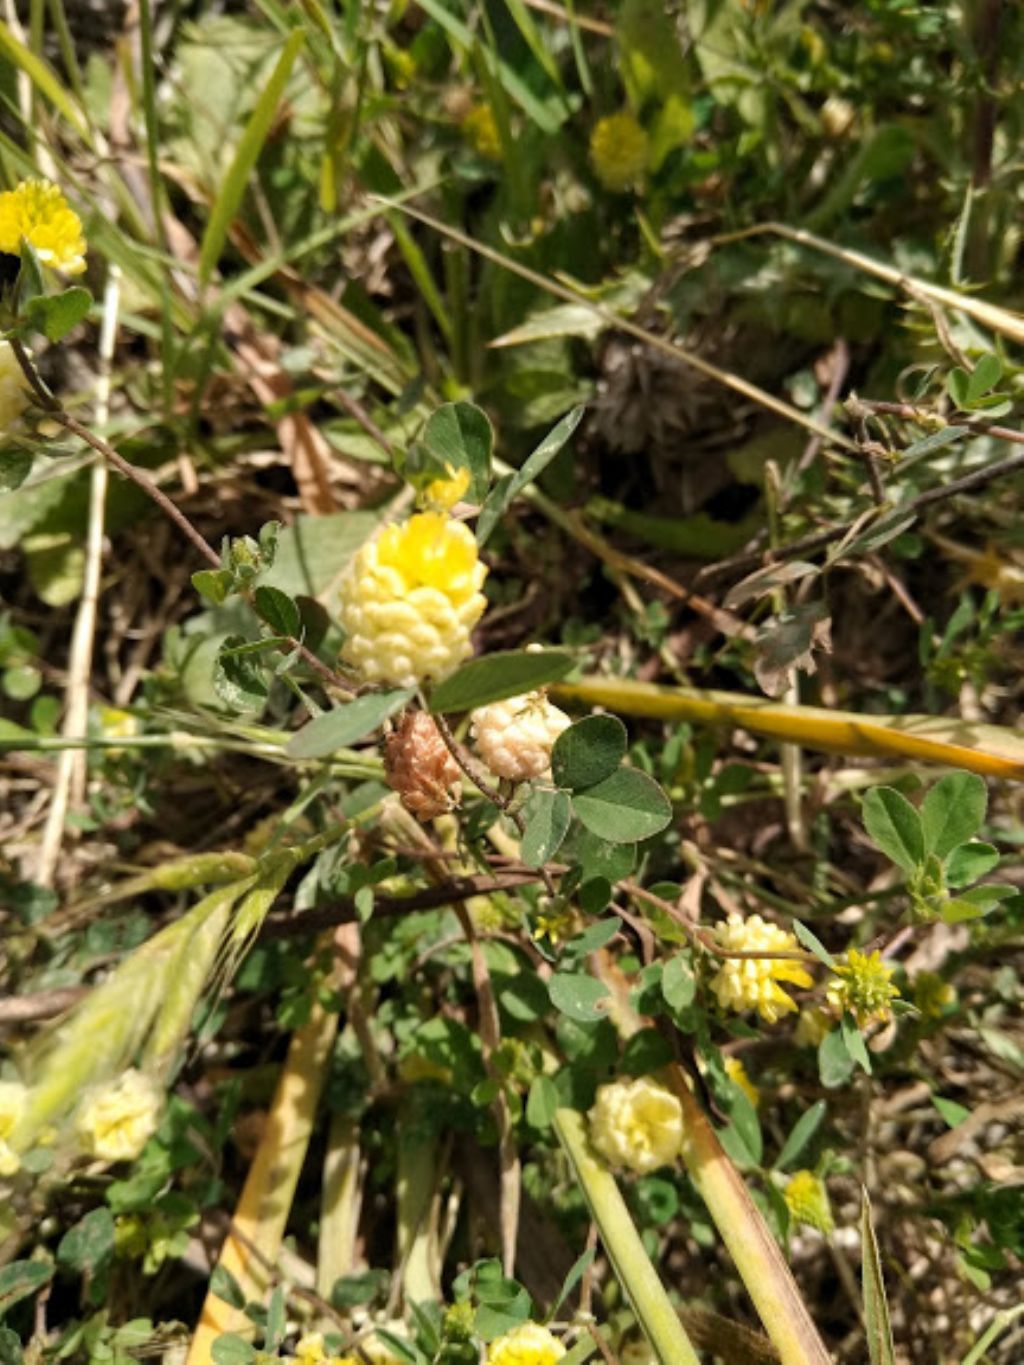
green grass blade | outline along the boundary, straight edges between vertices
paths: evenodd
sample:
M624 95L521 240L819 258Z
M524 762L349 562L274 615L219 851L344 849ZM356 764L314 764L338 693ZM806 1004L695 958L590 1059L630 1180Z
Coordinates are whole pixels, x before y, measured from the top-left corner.
M509 95L543 132L552 135L556 133L564 120L564 114L555 114L546 101L539 99L530 88L507 63L503 61L493 52L488 50L488 60ZM438 23L454 41L467 50L472 49L475 41L474 35L464 23L448 10L441 0L418 0L419 7Z
M303 30L296 30L289 38L269 80L256 105L239 142L234 158L214 203L201 244L199 264L200 281L206 284L219 258L231 224L242 200L247 183L269 131L294 63L305 37Z
M44 60L33 53L15 37L6 23L0 20L0 53L26 74L36 88L80 135L91 145L91 137L86 119L81 110L69 96L63 85L52 69Z
M890 1318L877 1242L872 1224L870 1202L866 1190L862 1191L861 1237L862 1243L862 1279L864 1322L871 1365L896 1365Z

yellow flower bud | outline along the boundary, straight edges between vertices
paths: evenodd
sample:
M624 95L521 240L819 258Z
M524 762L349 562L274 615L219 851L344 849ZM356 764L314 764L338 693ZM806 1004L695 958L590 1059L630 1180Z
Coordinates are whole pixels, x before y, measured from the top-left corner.
M23 240L29 243L42 264L71 275L84 272L86 247L80 220L67 203L59 187L42 180L31 180L20 183L14 190L0 193L0 252L20 256Z
M626 191L640 179L647 167L649 156L649 141L646 132L631 113L625 111L600 119L593 129L590 140L590 158L597 178L605 188L613 192Z
M783 1014L797 1011L797 1005L778 983L783 982L805 988L814 984L811 977L800 961L765 957L719 959L718 969L710 984L721 1006L739 1012L754 1010L769 1023L775 1023ZM774 953L795 951L798 946L795 936L755 915L746 918L734 913L725 923L715 927L714 935L718 946L730 952L755 952Z
M835 978L827 987L826 996L828 1005L836 1015L851 1014L861 1030L873 1022L886 1023L892 1016L891 1002L901 994L892 981L895 970L885 964L877 950L867 955L853 949L846 954L846 961L834 966Z
M446 466L446 477L433 480L426 486L423 496L424 503L429 507L442 511L449 511L463 498L470 484L470 471L465 467L456 470L449 462Z
M827 1235L834 1230L834 1223L825 1183L811 1171L803 1170L796 1173L788 1182L782 1194L794 1222L812 1227Z
M531 1321L523 1324L493 1341L488 1348L485 1365L552 1365L566 1354L566 1349L547 1327Z
M643 1175L677 1161L683 1137L683 1116L681 1103L673 1093L650 1077L642 1077L631 1081L618 1081L598 1087L595 1103L589 1113L590 1138L594 1147L611 1165L625 1167Z
M471 654L470 634L487 605L480 590L488 570L479 560L476 543L470 529L436 511L419 512L402 525L387 526L362 546L348 563L340 583L340 618L347 635L341 655L368 681L411 687L428 678L443 678Z
M96 1090L86 1097L76 1121L76 1129L84 1147L92 1155L106 1161L130 1160L139 1155L148 1140L157 1129L165 1095L146 1074L134 1069L125 1072L114 1083Z
M752 1082L741 1059L734 1056L727 1056L724 1061L724 1069L730 1080L740 1089L756 1109L760 1103L760 1091Z

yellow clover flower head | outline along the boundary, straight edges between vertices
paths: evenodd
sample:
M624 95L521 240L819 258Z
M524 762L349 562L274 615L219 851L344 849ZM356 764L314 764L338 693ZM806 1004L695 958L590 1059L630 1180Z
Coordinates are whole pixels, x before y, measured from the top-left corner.
M812 1227L826 1235L834 1231L834 1221L826 1187L823 1181L811 1171L803 1170L796 1173L787 1183L783 1191L783 1196L791 1217L795 1223Z
M476 542L469 528L437 511L416 513L404 524L385 527L361 547L347 565L340 582L340 621L347 635L341 654L367 681L410 687L426 679L444 677L472 653L470 636L487 603L480 590L488 569L479 559Z
M327 1354L324 1343L324 1335L319 1332L310 1332L303 1335L296 1344L294 1359L301 1365L361 1365L354 1355L336 1356Z
M492 108L487 104L478 104L471 107L461 121L461 132L467 143L480 156L490 161L501 162L503 154L499 131Z
M24 1085L16 1081L0 1082L0 1178L13 1176L20 1167L20 1158L7 1142L24 1113L27 1091Z
M451 463L445 463L446 476L435 479L426 485L423 494L423 501L427 507L447 512L451 510L464 496L470 484L470 471L465 467L456 470Z
M592 130L590 141L590 159L597 178L606 189L613 192L623 192L631 188L642 176L647 167L649 156L649 141L647 133L631 113L624 111L601 118Z
M724 1070L731 1081L740 1089L755 1108L759 1107L760 1099L760 1091L751 1080L741 1059L735 1056L727 1056L724 1061Z
M720 958L718 969L710 983L721 1007L739 1012L755 1009L766 1022L774 1023L784 1014L796 1011L798 1007L779 983L788 983L805 989L814 983L805 966L798 960L764 958ZM795 951L798 946L795 936L755 914L745 918L733 913L726 922L715 927L714 935L717 946L729 952L774 953Z
M566 1349L546 1326L531 1321L523 1324L493 1341L488 1348L485 1365L552 1365L566 1355Z
M945 1010L956 1003L957 995L955 987L936 973L922 971L915 975L913 982L913 1003L924 1017L934 1019L941 1017Z
M594 1104L589 1113L589 1131L592 1145L610 1165L628 1168L640 1174L647 1174L675 1161L679 1154L684 1132L682 1106L676 1095L652 1078L646 1076L629 1081L618 1081L600 1086Z
M92 1155L106 1161L130 1160L139 1155L148 1140L157 1129L164 1101L164 1093L147 1074L131 1068L122 1074L114 1083L97 1089L84 1101L76 1122L77 1131L83 1146Z
M853 948L847 953L845 962L837 964L834 969L836 978L827 986L826 997L829 1006L837 1016L846 1013L852 1014L859 1028L863 1029L873 1022L886 1023L892 1018L891 1002L901 994L892 980L894 969L885 965L878 950L865 954Z
M20 256L23 240L30 244L41 263L69 275L84 272L86 245L80 220L77 215L68 205L60 188L44 180L30 180L21 183L13 190L0 193L0 252Z
M21 416L29 402L29 395L24 375L10 344L5 341L0 341L0 444L5 443L16 430Z

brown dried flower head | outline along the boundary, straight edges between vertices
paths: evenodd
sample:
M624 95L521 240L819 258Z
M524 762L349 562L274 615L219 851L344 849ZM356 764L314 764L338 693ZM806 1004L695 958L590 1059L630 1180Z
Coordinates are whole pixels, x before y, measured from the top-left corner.
M410 710L405 712L385 741L385 772L388 783L400 796L403 806L422 822L449 812L458 802L461 794L460 773L432 717L427 712Z

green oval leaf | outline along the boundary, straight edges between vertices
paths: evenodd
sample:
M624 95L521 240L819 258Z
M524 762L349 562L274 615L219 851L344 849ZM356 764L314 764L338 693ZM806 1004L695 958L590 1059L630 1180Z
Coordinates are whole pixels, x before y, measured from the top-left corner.
M20 1300L35 1293L53 1277L54 1266L48 1261L19 1260L15 1261L0 1269L0 1317L4 1314Z
M548 991L552 1003L559 1011L577 1022L586 1023L600 1020L606 1013L605 1002L611 997L608 989L603 983L584 973L559 972L553 975L548 984Z
M946 879L948 886L955 888L966 887L979 880L997 867L1000 861L1000 855L997 849L988 843L976 841L959 845L949 857L946 867Z
M317 717L295 734L285 749L289 757L297 759L311 759L325 757L368 736L387 718L407 704L414 695L414 689L401 689L385 692L369 693Z
M418 443L422 453L441 471L449 464L456 470L466 469L471 477L466 496L467 501L479 504L484 502L490 485L493 430L487 415L472 403L457 402L442 405L429 418Z
M775 1164L775 1169L782 1170L795 1161L803 1152L821 1124L827 1110L827 1103L823 1100L818 1100L799 1118L790 1133Z
M261 585L255 589L253 600L256 611L263 622L271 627L277 634L294 638L300 634L302 624L298 606L288 594L273 586Z
M41 332L51 341L58 341L64 338L76 324L86 317L92 304L92 297L89 291L79 286L73 286L56 295L39 295L29 301L26 311L27 318L31 327Z
M534 1128L543 1129L550 1127L559 1104L559 1093L555 1084L551 1077L542 1074L535 1077L531 1084L526 1105L526 1115L528 1123Z
M551 762L553 779L557 785L574 790L591 787L602 781L617 770L626 752L627 738L626 728L618 717L607 715L587 716L571 726L558 737L552 749Z
M600 838L616 843L631 843L648 838L664 829L672 818L672 808L665 794L653 779L636 769L623 767L601 782L573 795L572 802L574 812L587 829Z
M521 843L521 858L529 867L539 867L552 858L560 846L568 830L572 814L570 800L565 792L536 787L521 810L525 827Z
M866 831L874 844L898 866L906 872L912 873L924 862L925 845L921 819L914 807L895 789L883 786L871 789L865 793L862 805L862 814Z
M90 1211L64 1235L57 1248L57 1260L59 1264L79 1272L87 1272L93 1276L108 1261L114 1252L115 1234L114 1218L109 1208L102 1207Z
M987 807L987 788L982 778L976 774L962 771L947 774L934 784L925 796L921 809L920 818L926 850L943 859L960 845L972 839L983 823Z
M467 711L482 705L520 695L565 677L574 666L574 659L565 652L553 651L508 651L495 653L471 660L434 687L430 699L430 709L436 713Z

